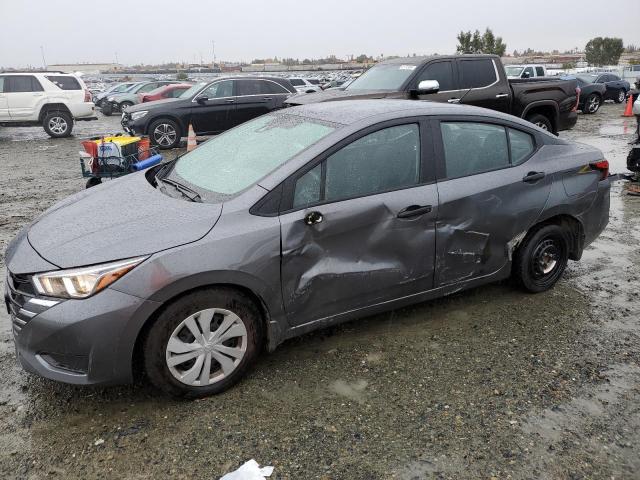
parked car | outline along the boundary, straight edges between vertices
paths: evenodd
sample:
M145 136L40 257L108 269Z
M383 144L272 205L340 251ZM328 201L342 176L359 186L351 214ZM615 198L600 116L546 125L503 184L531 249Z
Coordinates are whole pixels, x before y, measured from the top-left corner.
M579 75L575 77L570 76L562 78L576 78L580 91L578 106L579 110L586 114L592 114L597 112L602 104L606 95L606 88L604 84L600 83L592 83L590 77Z
M81 78L74 75L60 72L50 72L28 73L0 73L0 126L29 126L40 125L51 138L68 137L71 133L75 121L85 121L97 119L94 104L91 100L91 95Z
M170 84L181 83L176 81L152 81L148 82L143 82L136 85L122 93L115 94L107 96L107 101L103 106L102 113L109 117L114 112L121 112L125 109L140 102L139 94L150 92L162 86Z
M6 255L8 275L6 296L18 358L24 369L52 379L77 384L121 383L133 380L134 362L156 386L175 396L199 397L224 391L241 378L264 346L270 351L286 339L326 326L426 300L512 276L527 292L544 292L559 280L569 259L576 260L607 225L609 210L608 164L599 150L560 139L516 117L476 107L392 100L368 100L323 103L267 113L212 139L174 161L76 194L49 209L10 243ZM95 226L96 212L101 212L99 230Z
M606 88L606 92L603 100L614 100L615 103L623 103L626 99L627 94L631 87L628 81L620 79L620 77L611 73L606 72L602 73L579 74L576 76L585 82L603 84Z
M125 131L132 134L148 135L152 143L162 149L174 148L179 145L181 137L187 135L189 123L193 126L195 133L199 135L217 134L251 119L282 107L285 99L297 91L288 80L276 77L231 77L217 79L212 82L196 84L178 98L158 101L151 104L141 104L128 108L123 114L121 123Z
M298 105L337 100L386 98L428 100L440 102L469 104L513 114L554 133L573 127L577 120L577 107L578 93L576 80L566 80L547 77L543 78L508 80L499 57L494 55L455 55L444 56L399 58L380 63L366 71L344 89L328 90L312 95L296 95L287 100L286 105Z
M522 78L524 79L529 78L534 78L547 76L546 69L543 65L535 64L527 64L523 65L513 65L505 66L505 71L508 79Z
M303 78L299 77L294 77L292 78L288 78L289 81L294 87L298 93L312 93L317 92L322 90L319 83L313 83L308 79Z
M93 94L93 101L96 107L102 108L103 104L105 103L108 96L120 93L124 93L135 85L141 82L126 82L122 83L117 83L111 86L105 90L99 93Z
M193 85L192 83L178 83L176 84L172 84L159 87L147 93L139 94L140 98L140 103L144 103L169 98L179 98L186 90L190 89Z

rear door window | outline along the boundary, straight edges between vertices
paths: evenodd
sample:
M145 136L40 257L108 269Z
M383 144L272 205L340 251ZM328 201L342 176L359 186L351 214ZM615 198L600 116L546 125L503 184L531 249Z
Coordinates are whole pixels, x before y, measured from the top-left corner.
M49 75L51 76L45 76L46 79L53 83L59 88L63 90L80 90L82 89L80 84L76 78L71 76L55 76Z
M461 87L463 89L482 88L490 85L496 82L498 79L495 67L493 61L490 59L471 59L467 60L459 60L459 72Z
M33 75L17 75L6 77L4 92L9 93L33 92L44 91L38 80Z
M537 76L543 76L545 75L544 70L544 68L540 66L537 66L536 68L536 72Z
M264 82L260 80L237 80L237 87L238 91L236 95L241 96L260 95L265 93L263 85Z
M454 79L452 62L448 61L429 63L420 74L417 80L416 87L422 80L435 80L439 82L441 92L444 91L456 90Z
M458 178L510 166L509 155L509 150L506 131L503 126L491 124L466 122L440 122L445 157L446 173L447 178Z

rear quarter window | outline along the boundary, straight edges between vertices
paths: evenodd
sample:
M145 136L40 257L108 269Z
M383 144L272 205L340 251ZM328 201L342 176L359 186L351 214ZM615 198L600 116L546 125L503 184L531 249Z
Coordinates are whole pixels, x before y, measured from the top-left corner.
M59 88L63 90L81 90L82 88L78 81L75 77L67 76L45 76L45 78L54 84Z

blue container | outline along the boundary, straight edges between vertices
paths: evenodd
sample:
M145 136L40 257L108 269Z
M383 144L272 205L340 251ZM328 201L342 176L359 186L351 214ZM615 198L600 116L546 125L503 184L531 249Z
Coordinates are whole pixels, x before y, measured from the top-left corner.
M137 162L132 165L133 170L138 171L151 167L161 162L163 158L161 154L157 154L145 160Z

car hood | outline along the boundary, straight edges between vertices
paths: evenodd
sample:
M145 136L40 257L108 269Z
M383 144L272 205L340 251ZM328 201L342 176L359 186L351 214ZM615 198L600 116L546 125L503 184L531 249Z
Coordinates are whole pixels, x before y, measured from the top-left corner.
M385 98L391 94L398 95L398 92L394 92L374 90L350 90L330 89L325 91L308 94L303 94L293 95L284 102L289 105L303 105L315 103L339 100L368 99L374 99Z
M35 220L28 230L28 241L43 259L61 268L69 268L146 255L196 241L205 236L217 222L222 210L222 204L198 203L170 197L155 189L148 181L143 171L92 188L71 196L52 207Z
M151 108L165 105L175 103L182 102L186 99L178 98L170 98L168 99L162 99L138 104L131 106L126 110L129 114L137 111L149 110Z

